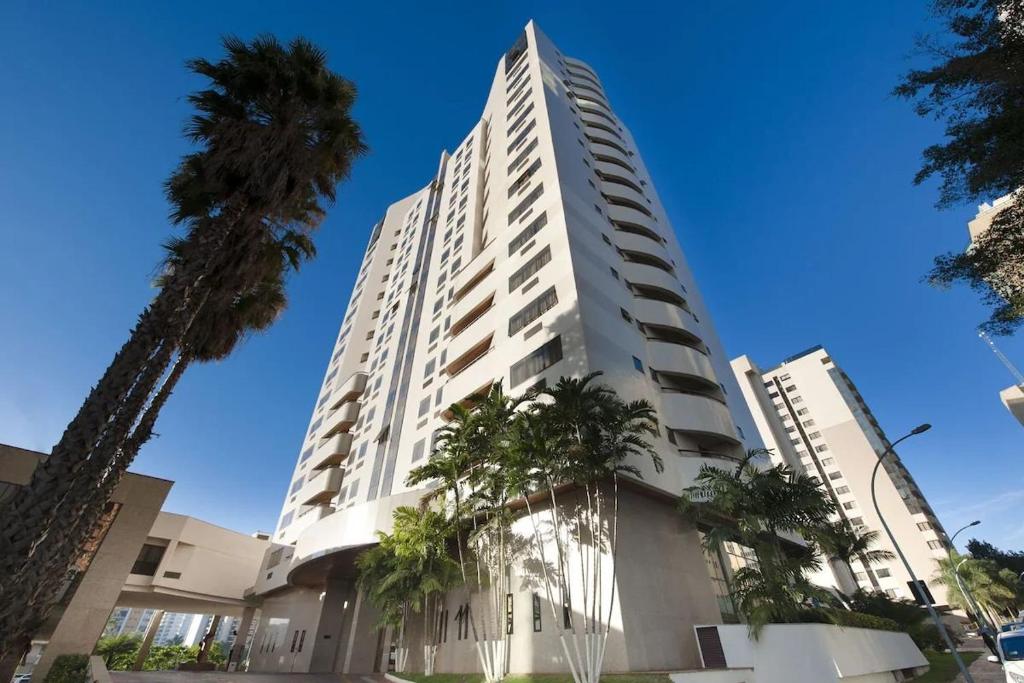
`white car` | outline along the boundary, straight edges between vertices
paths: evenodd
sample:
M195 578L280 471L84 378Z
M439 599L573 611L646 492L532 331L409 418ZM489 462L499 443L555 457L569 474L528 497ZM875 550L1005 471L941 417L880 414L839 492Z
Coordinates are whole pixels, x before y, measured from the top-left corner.
M997 638L997 650L1000 656L991 655L987 658L991 662L998 663L1002 665L1006 683L1024 683L1024 631L1020 630L1001 632Z

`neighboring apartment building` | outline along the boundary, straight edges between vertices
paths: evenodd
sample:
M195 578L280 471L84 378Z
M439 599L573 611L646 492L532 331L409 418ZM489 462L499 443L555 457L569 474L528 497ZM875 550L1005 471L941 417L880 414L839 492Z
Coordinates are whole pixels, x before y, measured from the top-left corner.
M766 447L772 451L774 460L800 469L820 479L837 506L837 517L857 529L879 532L879 548L894 551L871 504L870 478L878 456L892 445L851 379L820 345L788 358L780 365L763 372L746 355L733 360L732 365ZM950 547L945 531L904 464L895 453L886 457L878 474L877 495L880 508L919 580L923 582L938 606L947 604L945 588L934 579L938 560L947 557ZM894 598L913 598L910 577L898 559L868 566L854 561L852 578L842 564L833 562L829 568L812 577L815 582L833 585L847 594L855 589L883 590Z
M598 74L587 64L564 55L531 23L500 61L482 115L453 153L441 154L436 174L422 189L391 205L373 229L287 491L273 540L280 545L268 556L253 594L262 596L262 616L250 655L250 670L370 672L378 669L385 641L374 631L374 616L353 586L355 557L375 541L375 531L389 530L394 507L418 504L425 490L406 486L407 473L430 458L437 430L449 419L448 408L500 382L510 394L595 370L626 399L648 399L657 410L661 428L655 447L666 463L662 474L642 462L643 484L633 484L623 495L615 616L605 670L664 670L699 666L692 625L723 621L718 601L726 584L708 573L696 530L681 521L673 500L706 462L731 466L745 449L761 443L672 227L631 135L612 109ZM535 592L524 583L508 602L518 624L513 635L511 671L566 671L554 629L534 620ZM436 664L441 671L471 671L477 667L471 640L456 636L457 603L446 613L452 637L442 645ZM413 645L410 667L423 654Z

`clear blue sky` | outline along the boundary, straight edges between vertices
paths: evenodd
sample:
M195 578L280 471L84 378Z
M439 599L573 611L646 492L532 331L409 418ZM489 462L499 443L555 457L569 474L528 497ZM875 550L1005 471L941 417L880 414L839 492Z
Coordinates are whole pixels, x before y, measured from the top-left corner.
M615 108L635 134L731 356L747 353L765 367L814 344L823 343L853 378L892 438L924 420L935 426L900 452L950 532L976 516L985 521L978 534L1000 545L1024 548L1022 430L1002 407L996 393L1012 379L974 334L985 312L967 291L938 292L919 282L935 253L964 247L971 206L938 213L935 187L910 184L922 149L942 131L887 94L909 63L914 37L930 27L924 3L668 2L662 10L618 3L480 3L304 2L44 3L7 0L0 9L0 245L0 441L48 452L152 293L147 284L169 231L161 185L186 148L179 131L189 112L183 96L201 84L182 68L191 56L218 57L221 34L306 36L328 50L331 67L357 82L361 94L356 112L372 148L341 193L319 237L320 258L291 283L292 307L272 331L249 342L227 362L190 370L134 469L177 481L167 507L245 531L272 529L371 225L388 204L425 184L443 147L454 147L479 116L497 60L532 16L566 54L586 60L599 71ZM1009 340L1003 350L1024 365L1024 340Z

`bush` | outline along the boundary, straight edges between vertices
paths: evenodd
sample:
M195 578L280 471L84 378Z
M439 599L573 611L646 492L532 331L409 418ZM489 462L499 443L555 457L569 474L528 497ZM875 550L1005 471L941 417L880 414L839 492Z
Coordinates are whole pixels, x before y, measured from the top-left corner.
M56 658L45 678L43 683L89 683L88 666L90 656L83 654L74 654L72 655L61 655Z
M947 648L945 641L933 623L920 623L905 629L920 650L932 650L936 652L944 652ZM962 641L958 634L947 628L947 632L956 645L960 645Z
M825 608L808 608L800 610L794 623L818 623L831 624L839 626L865 628L890 631L899 631L903 629L894 620L874 615L851 611L845 609Z

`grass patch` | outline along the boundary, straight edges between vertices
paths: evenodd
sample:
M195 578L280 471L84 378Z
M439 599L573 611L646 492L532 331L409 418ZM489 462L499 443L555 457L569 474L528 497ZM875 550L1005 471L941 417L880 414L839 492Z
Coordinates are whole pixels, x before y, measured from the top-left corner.
M913 679L914 683L945 683L953 680L959 673L959 669L951 653L942 653L926 650L923 652L929 663L930 667L928 672L922 676ZM960 655L967 667L968 666L983 653L976 651L961 651Z
M484 679L481 674L436 674L429 676L417 673L400 673L395 675L400 678L418 683L482 683ZM669 677L664 674L603 674L600 679L606 683L670 683ZM572 677L568 674L549 674L517 675L513 674L505 677L505 683L572 683Z

